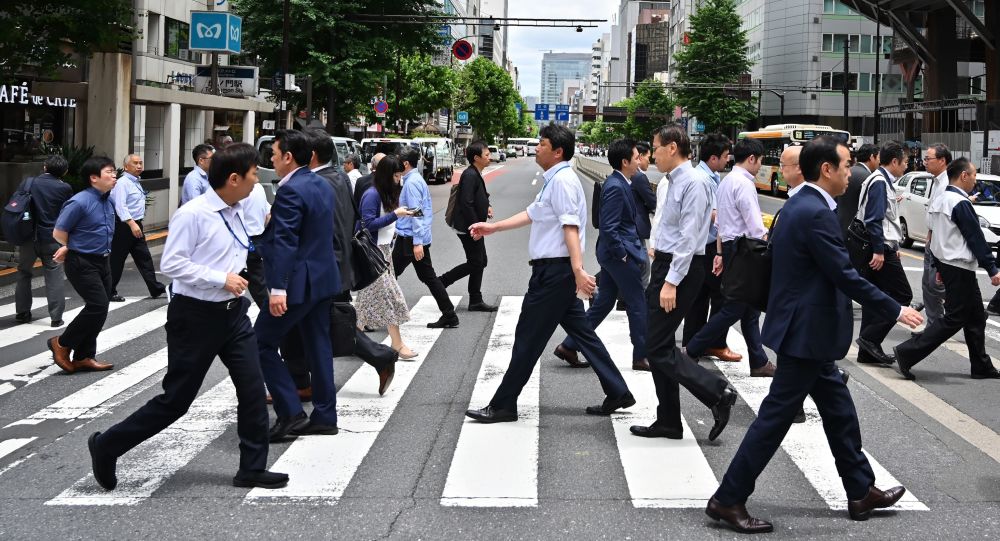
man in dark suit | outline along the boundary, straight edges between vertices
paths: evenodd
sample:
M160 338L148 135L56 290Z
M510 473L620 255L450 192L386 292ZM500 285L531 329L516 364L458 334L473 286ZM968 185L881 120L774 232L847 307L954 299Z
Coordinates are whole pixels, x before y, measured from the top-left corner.
M264 236L263 254L267 285L270 291L269 310L260 313L255 326L263 374L272 396L277 419L270 432L270 441L280 441L293 434L337 434L336 391L333 380L332 348L330 338L330 300L341 291L340 275L334 248L335 196L329 184L306 167L311 160L312 150L308 135L289 130L277 132L272 148L272 161L276 172L281 178ZM300 402L293 379L278 353L279 346L289 332L298 332L311 366L313 411L311 417L307 417Z
M859 203L861 186L866 179L877 169L879 164L878 149L875 145L866 143L859 148L856 153L856 163L850 170L849 184L844 194L836 198L837 204L837 212L842 231L846 237L848 227L856 215Z
M624 297L633 348L633 370L649 370L649 364L646 358L646 307L643 296L642 275L643 267L648 266L647 254L638 236L636 222L637 208L629 182L638 167L638 153L634 140L621 139L611 142L608 151L608 159L614 170L604 183L600 198L599 233L595 254L601 267L601 282L596 296L586 313L587 322L594 329L603 321L613 308L619 293ZM557 348L553 354L575 366L579 365L576 342L570 335Z
M355 184L353 196L355 208L359 208L362 195L370 188L372 187L375 170L379 162L385 155L384 153L376 153L372 158L370 166L370 173L359 177Z
M466 255L466 262L459 265L446 272L439 277L443 285L447 287L462 278L468 276L469 311L496 312L499 306L484 303L481 289L484 270L488 262L484 239L473 239L467 228L475 223L484 222L493 217L493 213L482 172L490 164L490 150L484 141L475 141L466 146L466 156L470 165L462 172L459 182L459 190L451 225L455 229Z
M863 451L855 405L834 361L847 355L853 331L852 299L883 315L913 327L923 320L917 311L901 305L861 277L851 264L834 209L834 196L843 194L848 183L850 153L845 145L830 138L820 137L805 145L798 162L808 184L783 207L780 220L772 234L773 266L768 310L762 333L763 343L778 354L777 369L767 395L714 496L709 501L705 513L741 533L772 532L772 524L750 516L745 507L756 481L783 440L806 396L811 396L816 404L847 495L849 515L854 520L868 520L873 510L893 506L906 490L899 486L883 492L874 486L875 476Z
M631 189L636 205L636 228L639 238L645 246L651 235L651 216L656 212L656 198L648 178L645 172L648 168L651 154L651 149L647 143L639 141L635 143L638 154L637 169L631 179ZM649 274L649 265L644 270L644 286L648 282Z

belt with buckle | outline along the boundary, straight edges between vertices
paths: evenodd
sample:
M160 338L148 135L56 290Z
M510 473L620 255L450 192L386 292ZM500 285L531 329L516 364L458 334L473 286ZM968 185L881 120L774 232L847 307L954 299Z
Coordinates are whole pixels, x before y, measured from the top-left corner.
M555 257L553 258L542 258L534 259L529 261L529 265L531 266L550 265L564 263L570 263L570 257Z
M221 301L209 301L179 294L173 294L172 299L180 300L183 302L189 302L194 303L206 308L229 311L239 306L243 297L237 297L232 299Z

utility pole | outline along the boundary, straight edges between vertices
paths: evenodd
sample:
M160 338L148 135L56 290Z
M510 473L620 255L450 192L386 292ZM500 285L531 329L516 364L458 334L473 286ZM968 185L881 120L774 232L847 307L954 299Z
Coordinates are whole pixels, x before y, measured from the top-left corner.
M283 5L282 45L281 54L281 65L283 82L287 76L289 69L289 54L290 0L284 0ZM286 122L287 116L286 106L287 90L285 87L288 85L283 84L279 99L280 99L279 108L281 114L280 118L281 126L287 130L288 126Z
M850 131L849 122L849 101L850 81L849 58L849 51L851 40L849 33L845 38L844 47L843 76L843 93L844 103L843 116L844 130Z
M872 84L875 86L874 101L874 135L873 141L876 146L879 140L880 122L879 102L880 82L880 66L883 54L881 35L881 25L880 20L881 10L879 4L879 0L876 0L875 6L876 26L876 43L877 50L875 68L875 79Z

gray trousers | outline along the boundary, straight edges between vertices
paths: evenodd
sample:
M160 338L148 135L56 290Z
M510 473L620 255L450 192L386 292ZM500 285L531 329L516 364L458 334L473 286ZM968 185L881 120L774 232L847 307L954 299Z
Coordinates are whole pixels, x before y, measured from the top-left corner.
M926 317L926 323L928 327L934 322L941 319L944 315L945 288L943 284L938 284L936 280L937 271L932 265L933 255L928 248L925 248L925 255L923 263L922 290L922 295Z
M53 321L61 320L65 307L65 292L64 277L61 265L53 260L54 253L60 246L53 240L49 242L39 242L29 243L19 246L18 278L15 293L15 307L18 314L31 311L32 299L31 281L33 276L32 269L36 259L41 258L43 265L43 274L47 299L48 312Z

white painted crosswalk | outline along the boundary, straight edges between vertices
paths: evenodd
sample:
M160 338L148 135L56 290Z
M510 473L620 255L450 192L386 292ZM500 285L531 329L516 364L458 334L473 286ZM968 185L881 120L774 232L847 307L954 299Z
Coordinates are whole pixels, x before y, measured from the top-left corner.
M489 336L475 380L466 380L472 388L467 407L478 408L487 405L508 365L522 297L502 297L499 309L480 330L463 319L463 328L449 332L425 327L439 315L433 299L425 296L411 308L411 321L401 329L410 346L421 353L419 362L397 363L395 378L385 397L376 395L377 374L368 367L360 367L338 391L339 435L302 437L285 447L274 447L273 470L289 473L291 481L283 490L250 490L243 500L249 504L276 504L306 501L328 505L336 504L358 477L392 417L409 414L401 405L415 397L410 384L440 357L454 359L457 353L441 346L440 338L482 333ZM621 469L611 468L607 475L624 475L625 496L635 508L701 508L716 489L727 458L704 453L704 436L685 424L683 440L637 438L629 433L629 425L650 423L655 419L656 397L650 374L631 370L631 346L625 312L613 312L597 330L639 403L610 417L614 438L607 451L620 461ZM439 450L443 454L438 502L444 507L495 508L540 507L539 486L547 472L539 470L541 421L540 387L543 377L558 381L562 374L542 374L548 361L542 358L519 399L519 422L483 425L464 418L457 433L447 435ZM45 497L49 506L136 506L153 499L166 483L188 468L197 468L202 453L224 434L235 429L236 395L228 378L206 382L205 389L181 420L118 460L119 487L109 493L98 487L86 464L73 460L79 471ZM93 430L101 430L109 418L127 415L153 394L167 364L166 349L160 349L88 381L72 392L52 397L0 428L0 483L25 466L52 467L59 459L43 464L39 458L51 452L70 431L81 441ZM814 492L831 509L843 509L847 502L814 405L807 400L808 423L793 427L781 448ZM130 314L125 322L105 329L98 342L103 353L162 330L167 307L132 301L111 306ZM47 376L56 373L47 350L23 359L0 360L0 399L11 392L42 393L48 390ZM717 363L717 367L738 391L742 401L736 406L757 412L771 380L749 377L746 363ZM10 351L21 345L44 340L35 333L10 333L19 326L0 333L0 347ZM910 491L895 509L907 511L928 510L927 505ZM888 468L868 454L880 485L897 484ZM724 438L740 438L745 427L730 425ZM238 450L234 444L225 446L235 468ZM734 329L729 343L736 349L744 342ZM184 495L184 488L171 486L171 494ZM64 430L54 439L52 430Z

